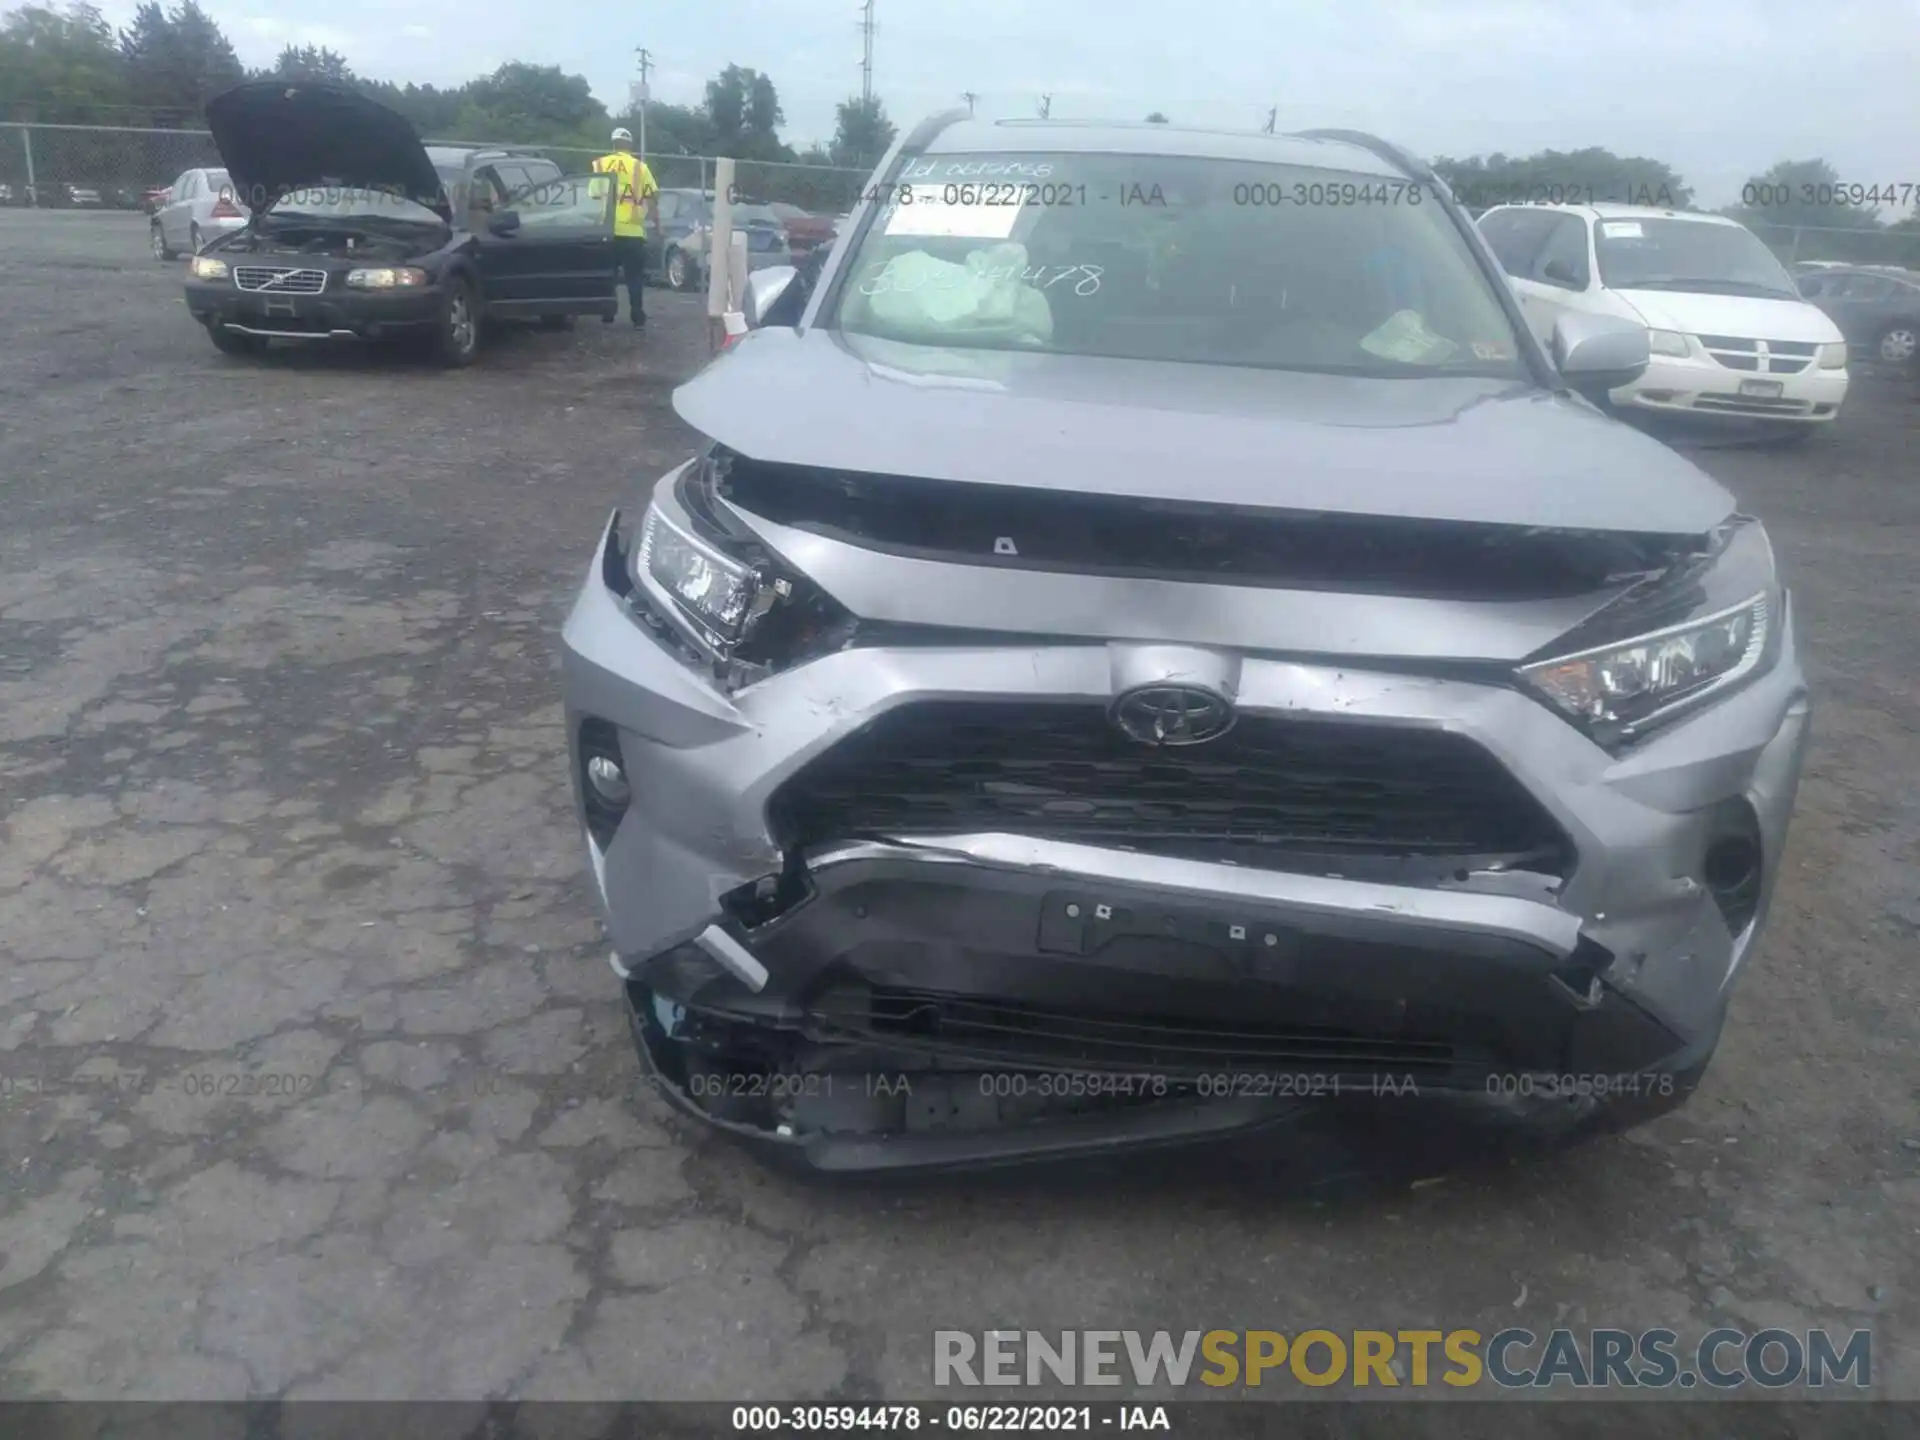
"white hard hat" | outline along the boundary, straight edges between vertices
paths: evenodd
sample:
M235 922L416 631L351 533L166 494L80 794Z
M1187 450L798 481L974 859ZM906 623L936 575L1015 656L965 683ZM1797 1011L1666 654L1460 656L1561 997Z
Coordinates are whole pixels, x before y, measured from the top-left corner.
M614 130L610 138L614 142L631 142L633 138L632 134L628 129L621 127Z

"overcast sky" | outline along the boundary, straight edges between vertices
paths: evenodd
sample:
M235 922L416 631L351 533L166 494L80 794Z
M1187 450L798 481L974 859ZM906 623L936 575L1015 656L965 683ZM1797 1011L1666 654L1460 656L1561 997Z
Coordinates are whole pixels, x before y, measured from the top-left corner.
M1276 104L1282 128L1351 124L1375 130L1425 155L1602 147L1670 162L1711 206L1735 201L1745 178L1780 159L1826 157L1852 182L1920 184L1920 0L1274 0L876 0L875 86L897 124L956 103L960 91L978 91L980 114L1031 115L1040 94L1051 93L1054 116L1139 118L1158 108L1178 122L1254 128ZM250 65L268 64L284 43L329 45L370 77L454 84L514 59L584 74L602 99L617 107L635 75L635 46L653 51L655 98L696 103L706 79L730 61L766 71L780 89L790 144L830 137L835 103L860 89L860 0L696 0L665 6L597 0L327 0L202 0ZM107 3L108 18L123 24L133 4Z

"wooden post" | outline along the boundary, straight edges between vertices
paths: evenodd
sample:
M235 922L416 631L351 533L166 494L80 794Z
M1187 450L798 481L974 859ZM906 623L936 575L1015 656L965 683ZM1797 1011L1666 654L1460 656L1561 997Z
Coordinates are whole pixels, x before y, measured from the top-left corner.
M732 233L732 193L735 183L735 161L731 158L718 158L715 163L712 230L705 250L708 271L707 308L711 352L717 354L724 344L724 316L730 307Z

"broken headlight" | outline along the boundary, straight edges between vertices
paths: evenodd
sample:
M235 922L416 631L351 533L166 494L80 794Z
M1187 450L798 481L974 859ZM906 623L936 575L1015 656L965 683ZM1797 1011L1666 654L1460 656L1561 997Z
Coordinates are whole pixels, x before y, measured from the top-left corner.
M1538 658L1519 667L1518 676L1533 691L1609 747L1627 742L1764 672L1778 648L1774 643L1782 621L1784 597L1776 579L1772 551L1763 529L1748 517L1737 517L1708 538L1708 545L1692 560L1635 587Z
M700 637L716 648L729 646L741 637L763 587L756 570L695 535L690 524L682 525L667 515L656 500L644 514L636 557L637 570L702 632Z

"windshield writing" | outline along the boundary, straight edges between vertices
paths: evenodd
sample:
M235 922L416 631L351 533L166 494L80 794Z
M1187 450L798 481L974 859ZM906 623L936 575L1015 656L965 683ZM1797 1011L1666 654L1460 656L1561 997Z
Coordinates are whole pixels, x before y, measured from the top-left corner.
M1329 171L1206 159L1083 155L922 157L869 199L875 207L850 263L834 314L843 330L909 343L1396 376L1444 371L1518 378L1523 374L1517 340L1504 309L1447 212L1415 184Z

